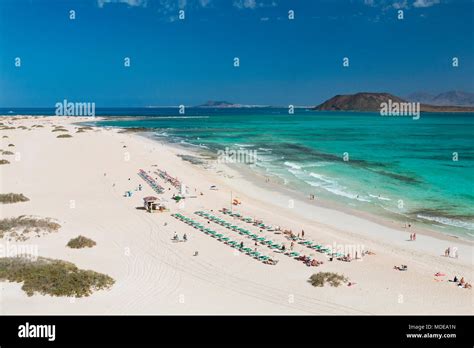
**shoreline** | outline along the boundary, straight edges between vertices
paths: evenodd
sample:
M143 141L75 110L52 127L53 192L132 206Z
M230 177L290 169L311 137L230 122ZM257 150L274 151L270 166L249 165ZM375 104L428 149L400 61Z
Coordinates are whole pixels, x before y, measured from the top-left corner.
M382 215L364 210L350 207L334 200L318 197L317 200L310 201L303 192L291 187L284 185L282 179L276 176L271 174L272 180L268 182L265 181L266 176L258 170L254 170L242 164L223 164L222 166L241 175L249 182L256 186L263 185L273 191L292 197L303 203L314 205L318 207L333 210L371 221L386 227L396 229L401 232L422 234L437 239L444 241L458 242L465 245L474 246L474 240L470 240L453 234L444 233L435 229L424 226L414 225L418 220L406 220L411 221L412 225L409 229L401 225L403 222L387 215ZM170 142L153 137L154 131L138 131L130 133L175 149L177 151L186 152L186 155L198 158L204 155L209 155L212 151L196 146L186 145ZM119 127L111 127L111 129L127 129ZM203 161L209 161L207 158ZM193 165L199 166L198 163Z
M412 226L411 230L406 230L395 221L391 221L383 216L378 216L364 211L353 209L349 207L344 207L340 204L327 200L314 201L310 204L304 194L300 192L273 182L265 183L263 178L257 172L243 166L239 166L224 164L220 164L220 169L210 169L198 164L190 163L190 165L206 172L212 171L214 175L221 171L223 176L229 176L233 179L241 175L240 181L234 186L237 193L240 186L246 187L246 184L250 184L251 188L249 191L257 190L261 187L264 192L269 188L272 194L277 194L288 199L295 199L295 205L299 203L306 206L308 209L315 208L331 212L335 215L347 215L388 229L401 235L408 235L410 233L415 233L420 234L440 243L449 242L460 244L466 247L472 248L474 243L468 240L462 239L433 230ZM154 144L155 142L163 146L170 147L175 155L182 154L190 156L200 156L199 149L176 143L171 143L152 138L139 132L134 134L133 132L129 135L140 137ZM387 237L386 233L383 235L372 235L371 238ZM365 233L360 233L360 237L367 237ZM306 214L305 218L311 218L310 214ZM259 199L256 195L251 200ZM262 188L261 183L266 186ZM212 164L207 166L212 168ZM266 203L271 202L268 199Z

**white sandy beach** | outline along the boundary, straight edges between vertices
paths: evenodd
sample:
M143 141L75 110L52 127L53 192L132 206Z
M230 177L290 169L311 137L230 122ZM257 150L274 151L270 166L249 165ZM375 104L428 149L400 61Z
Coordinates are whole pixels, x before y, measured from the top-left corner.
M361 215L352 215L286 192L258 177L251 180L245 175L222 164L205 167L192 164L176 156L186 151L133 134L104 128L77 133L75 122L88 120L80 117L2 117L1 122L16 127L23 125L29 129L1 130L1 149L16 152L17 156L1 156L11 164L0 165L0 193L23 193L30 202L0 205L1 218L28 215L55 218L62 226L58 232L27 240L21 244L37 245L39 256L70 261L83 269L89 269L110 275L116 281L110 290L101 290L85 298L61 298L39 295L28 297L17 283L0 282L0 313L5 314L474 314L473 290L460 288L447 280L463 276L469 283L473 282L473 243L429 234L418 233L416 242L408 241L410 232L391 223L382 224ZM193 213L197 210L207 210L223 217L217 210L230 207L231 193L243 203L234 209L241 213L296 232L305 231L305 237L326 245L360 245L376 254L351 262L329 261L325 255L296 244L294 250L312 254L325 263L317 267L308 267L301 262L259 245L258 250L274 256L279 262L275 265L266 265L195 229L172 217L171 213L180 213L207 225L207 221ZM158 177L158 182L166 188L164 195L169 212L151 214L136 208L143 206L143 197L157 195L137 174L139 169L153 172L158 167L185 182L192 196L179 205L169 198L178 191ZM311 274L321 271L336 272L346 275L356 285L335 287L313 287L307 281ZM74 250L66 247L67 241L81 234L98 242L94 248ZM73 138L58 138L51 125L61 125L68 129ZM459 258L444 258L444 250L451 245L458 248ZM171 240L175 230L180 237L186 232L189 241L176 243ZM408 265L407 272L394 270L393 265ZM211 223L211 227L231 235L225 228ZM275 241L285 241L282 235L273 235ZM259 230L235 219L238 225ZM127 190L133 191L132 197L123 197ZM209 189L212 184L218 187L217 191ZM437 271L447 276L435 277ZM140 183L143 191L135 191ZM44 128L30 128L41 124Z

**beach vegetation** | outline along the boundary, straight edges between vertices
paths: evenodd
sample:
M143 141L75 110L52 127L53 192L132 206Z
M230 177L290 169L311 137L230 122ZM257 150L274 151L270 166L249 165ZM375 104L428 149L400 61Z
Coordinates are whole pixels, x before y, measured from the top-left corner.
M68 130L64 128L55 128L57 129L53 129L52 132L68 132Z
M340 286L342 283L346 283L348 280L345 276L332 272L321 272L313 274L309 279L308 282L310 282L312 286L318 287L322 287L327 283L331 286L336 287Z
M15 145L11 143L7 146L10 147L14 147Z
M24 241L28 239L30 234L35 232L38 237L41 233L46 234L44 233L56 232L62 226L49 218L37 218L39 217L21 215L21 216L10 218L5 218L0 220L0 238L7 236L17 241Z
M79 236L70 240L67 244L68 247L76 249L85 248L91 248L95 246L96 242L91 239L88 238L81 235L79 235Z
M56 137L58 138L71 138L73 137L69 134L61 134Z
M22 194L10 193L6 193L8 194L0 194L0 203L7 204L15 203L20 202L25 202L30 200L25 196Z
M2 159L0 161L0 165L9 164L10 162L8 160Z
M108 289L116 282L110 276L90 270L83 270L78 268L75 264L61 260L57 260L40 257L35 259L30 257L11 257L7 258L0 258L0 280L19 283L23 283L22 288L29 297L36 293L53 296L82 297L90 296L96 290Z
M14 153L10 151L2 151L2 155L14 155Z

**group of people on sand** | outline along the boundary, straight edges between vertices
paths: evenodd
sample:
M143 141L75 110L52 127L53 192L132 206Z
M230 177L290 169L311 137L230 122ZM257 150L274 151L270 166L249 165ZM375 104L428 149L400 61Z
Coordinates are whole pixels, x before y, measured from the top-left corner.
M461 279L458 279L456 275L453 280L453 282L457 284L459 288L460 287L462 288L471 289L472 287L473 286L469 283L465 281L464 277L461 277Z
M408 266L406 265L401 264L403 265L399 266L394 266L394 269L401 271L406 271L408 270Z
M444 253L445 257L449 257L458 258L458 251L456 247L450 248L452 247L448 247L445 251Z
M412 233L414 234L410 234L410 241L416 241L416 233Z
M324 263L323 261L319 261L315 259L311 259L310 257L305 255L302 255L296 258L297 260L301 261L309 267L311 266L316 267L323 264Z
M301 232L301 233L296 234L291 230L284 230L283 233L287 235L289 235L290 239L294 240L303 239L304 239L305 233L303 229Z
M338 258L340 261L351 262L352 260L352 258L350 254L348 252L348 254Z
M174 241L178 241L176 242L182 241L179 238L177 233L175 232L173 237L172 240ZM187 237L186 233L184 233L182 239L183 242L186 242L188 240Z

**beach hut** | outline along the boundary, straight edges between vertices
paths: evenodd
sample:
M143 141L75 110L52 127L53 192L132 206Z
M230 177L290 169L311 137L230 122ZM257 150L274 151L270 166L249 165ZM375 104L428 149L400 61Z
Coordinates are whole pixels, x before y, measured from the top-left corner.
M144 204L144 208L149 212L161 212L165 210L166 208L164 204L160 202L158 198L153 196L148 196L143 198Z

